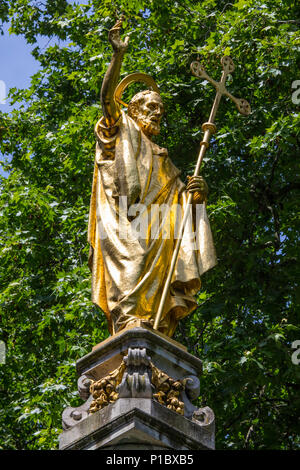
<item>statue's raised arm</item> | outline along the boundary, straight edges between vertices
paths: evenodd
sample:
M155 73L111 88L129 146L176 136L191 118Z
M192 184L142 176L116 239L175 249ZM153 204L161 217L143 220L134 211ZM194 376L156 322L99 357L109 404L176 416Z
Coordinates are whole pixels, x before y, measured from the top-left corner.
M109 66L103 80L100 97L103 114L104 115L107 126L112 126L118 119L120 115L120 109L118 103L115 102L114 97L114 93L119 80L121 66L124 55L128 47L129 39L128 35L123 42L120 37L120 30L122 25L123 17L109 30L108 39L113 49L113 55Z

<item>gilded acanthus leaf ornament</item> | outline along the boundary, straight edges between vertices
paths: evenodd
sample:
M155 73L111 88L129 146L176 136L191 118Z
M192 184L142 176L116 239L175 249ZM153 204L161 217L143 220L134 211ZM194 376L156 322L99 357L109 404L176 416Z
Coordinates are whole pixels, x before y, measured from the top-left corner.
M152 373L151 381L154 386L156 391L153 395L153 398L163 405L179 414L184 415L184 403L179 399L181 392L185 390L186 379L176 380L170 377L151 363L151 367Z
M123 360L119 367L105 377L97 381L92 381L90 388L90 392L94 400L91 402L89 412L93 413L103 408L111 403L114 403L118 398L117 387L121 382L126 366L125 362Z
M164 372L155 366L146 353L146 349L134 348L129 348L127 355L124 358L118 368L106 376L96 381L91 381L90 390L93 400L90 404L89 413L94 413L111 404L120 398L128 398L132 397L139 398L153 398L161 404L165 406L169 409L179 414L184 415L184 403L181 399L181 394L185 390L186 384L189 379L174 379Z

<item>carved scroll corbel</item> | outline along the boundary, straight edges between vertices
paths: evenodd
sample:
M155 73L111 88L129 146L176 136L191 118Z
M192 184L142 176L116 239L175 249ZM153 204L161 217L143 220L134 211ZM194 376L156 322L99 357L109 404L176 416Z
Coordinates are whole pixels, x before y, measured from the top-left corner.
M88 416L89 412L90 405L92 400L89 389L92 379L86 375L82 375L78 380L78 391L81 398L87 401L78 407L68 407L63 411L62 418L62 426L64 430L69 429Z
M214 428L215 422L215 417L214 413L212 409L208 407L202 407L204 408L199 408L193 412L192 420L201 426L208 428Z
M184 405L184 410L185 410L184 414L188 419L192 419L193 413L198 409L197 407L193 405L192 400L194 400L198 398L200 393L200 382L198 377L193 375L191 375L185 378L185 388L181 395L183 401L185 406Z
M150 357L147 356L145 348L129 348L128 353L124 360L127 368L122 381L119 387L119 398L152 398L152 389L149 374L151 373L150 366Z

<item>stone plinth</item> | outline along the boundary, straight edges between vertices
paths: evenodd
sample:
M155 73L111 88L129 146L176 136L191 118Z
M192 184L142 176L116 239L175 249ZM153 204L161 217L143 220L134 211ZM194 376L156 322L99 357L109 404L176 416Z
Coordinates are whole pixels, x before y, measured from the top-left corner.
M199 409L194 406L191 401L197 398L200 392L200 383L198 378L202 371L202 362L187 352L185 347L164 335L146 326L140 322L135 327L124 330L94 347L92 352L81 358L76 365L79 376L78 387L81 398L87 401L78 408L66 408L63 413L63 432L60 436L60 449L114 450L133 449L156 449L161 450L174 449L179 450L214 449L214 415L211 409L207 407Z

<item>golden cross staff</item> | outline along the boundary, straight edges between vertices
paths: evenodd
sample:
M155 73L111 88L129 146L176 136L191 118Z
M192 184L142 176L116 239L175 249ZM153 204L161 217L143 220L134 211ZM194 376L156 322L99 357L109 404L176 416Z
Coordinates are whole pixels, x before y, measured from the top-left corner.
M216 127L214 123L215 118L222 95L229 97L236 105L240 113L244 115L249 115L251 111L249 103L243 99L238 99L228 92L225 86L227 75L232 73L235 68L233 61L228 55L221 58L221 63L223 70L220 82L217 82L210 77L206 72L204 66L197 61L193 62L190 67L192 72L196 77L205 79L214 85L217 91L208 122L206 122L202 125L202 129L204 132L204 137L200 144L200 150L196 167L194 172L194 176L198 176L200 172L200 169L204 156L209 145L210 138L212 134L216 133ZM189 209L191 206L193 194L189 193L186 206L179 230L178 236L172 258L170 268L164 287L161 299L155 320L153 328L157 330L159 325L172 277L176 264L183 234L187 219L190 212Z

